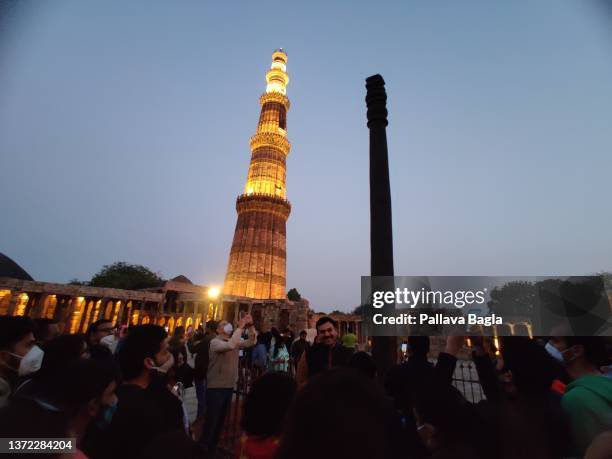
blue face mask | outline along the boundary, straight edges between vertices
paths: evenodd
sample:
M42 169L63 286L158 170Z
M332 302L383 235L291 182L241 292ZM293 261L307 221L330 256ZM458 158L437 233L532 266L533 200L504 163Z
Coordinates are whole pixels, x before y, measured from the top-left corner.
M117 408L117 402L112 403L114 404L108 405L103 405L100 410L98 417L97 425L102 429L107 428L110 424L115 413Z
M563 355L550 341L546 343L545 348L548 353L556 360L561 363L564 363Z

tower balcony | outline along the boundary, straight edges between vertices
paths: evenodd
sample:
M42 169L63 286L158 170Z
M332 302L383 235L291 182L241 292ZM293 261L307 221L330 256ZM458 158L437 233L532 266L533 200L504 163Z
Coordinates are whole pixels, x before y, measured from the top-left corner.
M286 220L290 214L291 208L290 202L285 198L265 193L252 193L248 194L243 194L239 195L236 201L236 209L239 214L250 211L256 211L273 213L285 219Z
M291 148L291 144L283 135L275 133L269 132L260 132L251 137L250 142L250 146L252 153L256 149L263 146L267 146L275 148L288 155Z
M275 102L279 103L283 105L287 111L290 109L290 102L287 96L277 92L272 92L270 93L265 93L260 96L260 105L262 106L266 103L271 102Z

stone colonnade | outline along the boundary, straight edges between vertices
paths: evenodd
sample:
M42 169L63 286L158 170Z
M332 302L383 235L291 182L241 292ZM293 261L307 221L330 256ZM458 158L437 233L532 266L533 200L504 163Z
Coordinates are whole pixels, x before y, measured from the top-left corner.
M84 333L92 322L104 318L118 325L134 325L152 322L163 304L163 294L144 291L136 291L30 281L8 278L0 278L0 315L11 315L53 319L60 323L65 333Z
M0 315L12 315L54 319L59 323L64 333L85 333L90 324L102 318L109 320L116 326L153 323L166 327L171 334L177 326L197 327L204 322L211 320L227 320L236 323L242 313L248 312L252 314L259 330L268 330L275 325L279 330L289 326L295 329L307 328L309 307L306 300L295 302L287 300L255 300L246 298L222 296L215 300L208 298L204 294L137 290L126 290L30 281L0 277Z

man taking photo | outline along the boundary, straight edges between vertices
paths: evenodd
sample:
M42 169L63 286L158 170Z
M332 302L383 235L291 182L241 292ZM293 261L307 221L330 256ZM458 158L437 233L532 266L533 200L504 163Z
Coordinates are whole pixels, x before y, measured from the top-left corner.
M210 457L214 457L226 414L228 412L239 373L239 354L240 350L254 345L256 341L256 333L251 315L247 314L239 320L235 330L230 322L223 320L219 322L216 330L217 336L210 341L209 360L207 375L206 404L206 416L200 441ZM245 329L248 329L248 338L245 340L241 339Z

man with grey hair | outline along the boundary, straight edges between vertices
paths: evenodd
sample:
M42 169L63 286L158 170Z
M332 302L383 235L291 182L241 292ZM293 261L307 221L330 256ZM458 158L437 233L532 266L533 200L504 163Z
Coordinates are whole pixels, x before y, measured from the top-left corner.
M201 440L200 441L210 457L214 456L226 414L230 406L235 385L238 379L240 350L254 345L256 341L256 333L251 315L247 314L239 320L235 330L230 322L223 320L217 324L217 336L210 341L209 360L207 375L206 403L207 409ZM245 340L241 339L245 329L248 329L248 338Z
M190 352L195 355L194 380L196 395L198 401L197 414L197 419L203 419L206 408L206 388L209 359L210 342L216 336L217 322L213 320L209 320L205 325L205 334L200 333L190 339L187 344Z

